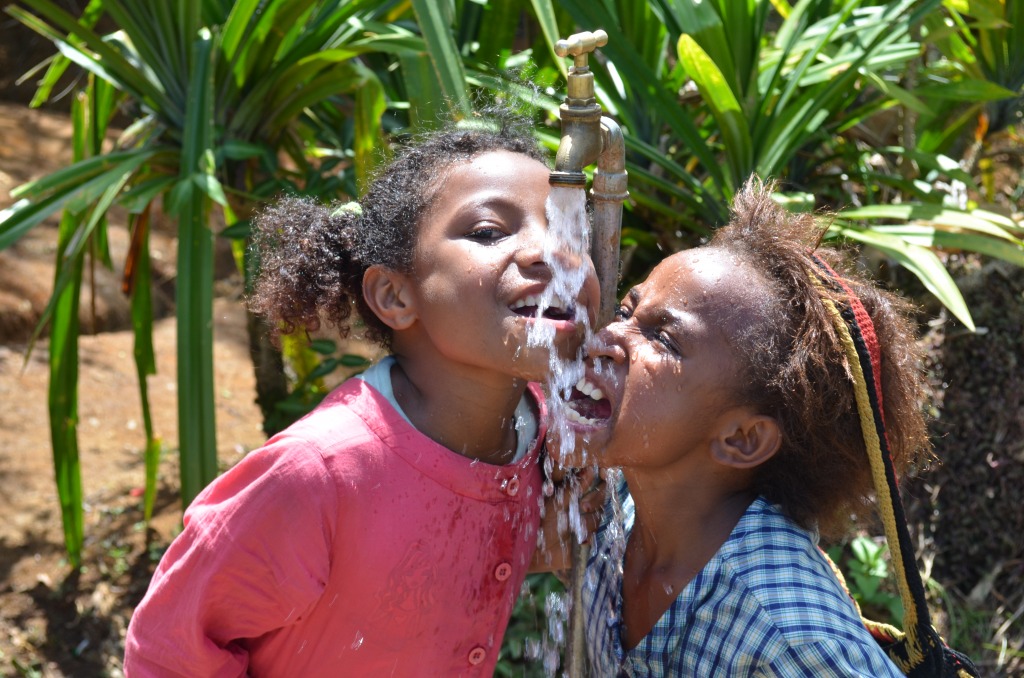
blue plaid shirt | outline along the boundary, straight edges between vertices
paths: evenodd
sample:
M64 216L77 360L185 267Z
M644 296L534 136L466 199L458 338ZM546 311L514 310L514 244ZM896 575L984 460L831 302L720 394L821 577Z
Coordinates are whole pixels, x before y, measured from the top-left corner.
M633 502L622 482L619 507L611 497L604 522L598 530L583 587L589 658L596 677L684 676L688 677L795 676L853 676L901 678L901 674L865 629L848 596L816 546L816 536L796 526L775 507L760 498L752 503L719 551L691 581L637 647L625 652L621 640L621 565L625 539L633 523Z

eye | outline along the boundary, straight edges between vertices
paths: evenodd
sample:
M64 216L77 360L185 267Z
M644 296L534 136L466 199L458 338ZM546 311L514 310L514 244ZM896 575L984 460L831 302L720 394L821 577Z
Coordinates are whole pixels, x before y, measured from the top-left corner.
M500 227L491 223L486 222L474 226L464 237L475 241L486 242L496 242L508 236L508 233Z
M663 331L659 331L654 337L655 340L661 344L668 350L675 355L680 355L680 352L675 342L669 334Z
M628 307L624 305L620 305L614 312L614 318L623 320L628 319L631 315L631 311Z

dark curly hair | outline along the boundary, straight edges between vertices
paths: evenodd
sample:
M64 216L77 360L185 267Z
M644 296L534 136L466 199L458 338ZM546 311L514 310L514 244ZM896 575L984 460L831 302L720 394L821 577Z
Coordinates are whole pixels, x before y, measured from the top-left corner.
M840 537L849 527L850 517L865 514L872 488L867 450L863 439L847 357L819 289L811 278L812 252L840 274L864 305L875 327L881 352L881 380L887 432L895 468L899 474L930 449L923 410L924 374L909 303L857 273L840 251L818 246L825 229L811 214L790 214L771 199L772 186L754 178L735 196L730 223L716 232L708 246L730 253L760 275L762 284L752 286L757 311L752 321L731 341L741 364L737 398L776 419L783 433L780 450L758 469L755 491L778 504L798 523L807 528L816 527L824 537ZM826 292L840 307L846 302L842 293Z
M531 133L529 120L515 114L490 111L485 118L476 118L471 128L453 125L418 138L399 152L394 160L378 173L359 203L359 209L346 209L339 203L324 205L309 197L286 197L256 216L253 227L253 246L259 268L249 302L252 311L265 317L275 335L318 330L322 321L338 328L343 337L351 330L353 308L366 326L366 337L388 348L392 331L371 312L362 295L363 274L372 265L383 265L400 272L410 273L420 222L440 193L449 169L484 153L503 150L522 154L546 164L548 159Z

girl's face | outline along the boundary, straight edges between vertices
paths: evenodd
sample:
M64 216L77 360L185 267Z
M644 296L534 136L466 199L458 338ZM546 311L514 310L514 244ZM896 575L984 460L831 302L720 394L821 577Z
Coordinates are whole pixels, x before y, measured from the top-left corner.
M738 410L731 386L736 380L736 363L727 338L745 317L743 281L731 256L717 249L697 248L668 257L653 270L647 280L630 290L618 309L615 320L597 334L588 350L586 374L570 401L569 425L577 435L577 445L596 452L601 466L664 467L691 456L690 451L707 449L721 424Z
M585 266L590 272L577 299L564 299L541 319L535 319L536 301L550 283L552 274L543 257L548 224L544 208L549 191L549 170L543 163L521 154L505 151L484 153L450 168L420 226L413 262L415 304L421 329L443 360L533 380L543 379L550 367L547 349L527 346L527 329L534 323L547 323L554 331L556 346L562 356L572 356L581 341L585 323L575 318L592 317L600 295L590 259L567 262L573 267Z

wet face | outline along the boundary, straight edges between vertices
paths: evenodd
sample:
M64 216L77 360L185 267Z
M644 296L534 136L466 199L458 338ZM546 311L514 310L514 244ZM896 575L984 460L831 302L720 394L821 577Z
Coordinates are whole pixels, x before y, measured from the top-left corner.
M586 317L592 318L599 294L592 263L588 260L570 262L590 272L577 299L554 299L542 318L536 318L537 303L551 283L552 273L543 256L548 225L544 207L549 191L549 168L526 155L505 151L486 152L449 170L421 224L413 259L414 292L419 327L442 359L458 365L484 369L533 380L541 380L550 368L547 348L528 346L527 333L533 323L544 323L561 355L572 355L581 340Z
M673 255L658 265L644 282L629 291L618 310L614 321L598 333L588 351L586 377L579 383L569 404L571 428L603 466L661 467L689 457L697 458L721 429L722 422L740 407L735 398L736 362L727 338L751 312L746 288L752 277L742 275L743 268L725 251L699 247Z

